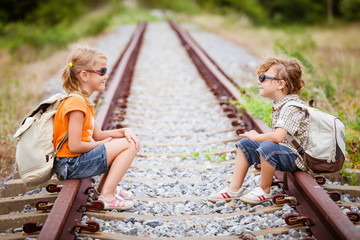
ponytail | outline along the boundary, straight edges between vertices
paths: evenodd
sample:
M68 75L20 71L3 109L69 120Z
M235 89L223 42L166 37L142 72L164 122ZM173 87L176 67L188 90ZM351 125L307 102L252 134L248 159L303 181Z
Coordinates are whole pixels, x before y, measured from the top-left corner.
M69 58L67 66L64 69L62 73L63 89L68 93L75 93L81 95L85 100L88 105L92 106L94 105L90 99L90 95L85 91L81 88L79 78L78 80L77 75L81 70L91 69L96 59L103 58L107 59L104 53L96 49L85 47L77 47L71 54Z

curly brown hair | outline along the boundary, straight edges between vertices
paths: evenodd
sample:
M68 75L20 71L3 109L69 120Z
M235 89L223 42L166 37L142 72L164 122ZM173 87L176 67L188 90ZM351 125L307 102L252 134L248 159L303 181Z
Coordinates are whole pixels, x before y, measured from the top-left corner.
M262 63L257 66L257 71L256 73L258 77L268 71L272 66L276 66L275 70L276 74L274 77L284 80L286 83L286 88L285 90L287 94L296 94L300 95L301 89L305 86L305 82L302 79L302 67L300 61L294 58L269 57L265 59Z

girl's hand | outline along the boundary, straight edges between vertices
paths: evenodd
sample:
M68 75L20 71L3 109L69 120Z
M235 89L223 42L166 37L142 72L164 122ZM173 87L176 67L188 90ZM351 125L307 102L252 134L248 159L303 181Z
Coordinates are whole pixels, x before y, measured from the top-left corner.
M140 143L137 137L132 131L133 130L127 129L125 129L124 134L125 137L128 141L129 142L133 141L135 144L135 146L138 152L140 149Z
M259 134L254 130L250 130L252 131L249 131L239 135L240 137L244 137L247 138L252 141L256 141L256 138Z

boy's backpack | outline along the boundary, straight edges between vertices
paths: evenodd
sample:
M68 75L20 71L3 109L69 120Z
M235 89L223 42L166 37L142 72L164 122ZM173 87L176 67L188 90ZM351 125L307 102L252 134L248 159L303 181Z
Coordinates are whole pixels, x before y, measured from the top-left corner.
M54 151L53 138L53 134L54 116L62 100L70 96L60 93L54 95L42 102L26 116L22 122L20 127L16 132L13 137L18 139L16 154L16 163L18 171L24 184L28 186L34 186L47 181L53 176L53 165L56 154L68 137L68 132L55 149Z
M312 107L300 103L295 101L290 101L283 106L282 110L289 106L296 106L306 110L309 117L309 125L308 140L304 149L299 145L299 141L293 136L287 133L286 139L293 144L303 158L305 165L309 168L309 172L312 174L315 172L321 173L328 172L335 172L341 170L345 157L345 131L344 126L340 119L336 117ZM312 105L311 101L309 105Z

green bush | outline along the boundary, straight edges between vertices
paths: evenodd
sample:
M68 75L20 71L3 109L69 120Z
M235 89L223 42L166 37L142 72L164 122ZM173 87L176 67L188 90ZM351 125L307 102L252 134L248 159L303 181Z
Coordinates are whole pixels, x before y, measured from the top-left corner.
M241 98L245 101L242 103L236 101L232 101L230 102L231 104L236 106L237 109L246 109L247 112L252 116L258 117L259 118L266 122L268 126L271 126L271 116L272 102L265 98L259 96L259 91L257 86L252 86L254 87L246 88L241 88L240 90L241 94Z
M360 20L360 0L342 0L340 4L340 10L343 15L345 19L350 20Z
M178 12L182 12L191 14L195 14L199 12L201 10L194 0L170 0L172 1L166 0L137 0L137 3L141 6L147 8L155 8L165 10L170 10Z
M326 11L327 9L326 1L299 0L294 0L290 1L286 0L274 0L270 1L264 0L260 0L260 2L264 7L264 8L268 9L269 15L273 24L282 25L290 23L303 23L307 24L317 22L326 19L327 13Z

